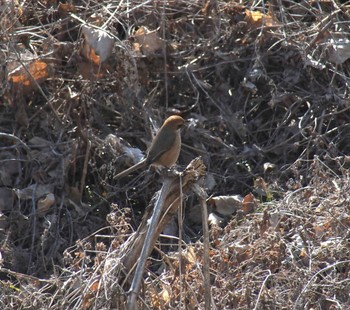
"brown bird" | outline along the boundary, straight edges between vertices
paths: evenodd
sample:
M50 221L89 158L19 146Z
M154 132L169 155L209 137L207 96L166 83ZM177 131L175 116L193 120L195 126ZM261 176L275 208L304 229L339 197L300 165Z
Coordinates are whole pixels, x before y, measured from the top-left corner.
M181 148L181 139L180 128L184 125L185 121L181 116L173 115L166 119L162 126L157 133L152 142L148 150L146 158L141 161L133 166L125 170L117 175L116 178L121 178L126 176L136 170L148 165L169 168L175 164L179 156Z

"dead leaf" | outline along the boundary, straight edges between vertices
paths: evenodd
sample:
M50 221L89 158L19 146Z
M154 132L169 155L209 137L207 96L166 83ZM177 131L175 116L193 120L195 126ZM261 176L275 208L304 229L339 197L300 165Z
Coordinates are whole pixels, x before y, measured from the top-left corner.
M149 289L151 289L150 295L151 297L152 309L164 309L164 305L170 302L171 294L172 296L171 290L171 286L170 286L163 284L163 288L159 293L153 286Z
M243 198L239 195L233 195L229 196L220 196L212 197L208 199L208 205L214 210L218 213L225 216L231 215L237 212L237 210L241 208Z
M188 246L184 255L186 258L188 262L191 266L192 267L194 266L197 260L196 254L194 250L194 247L192 246Z
M267 27L274 27L279 26L277 22L274 19L271 12L268 12L268 14L263 14L263 13L259 11L255 11L245 10L245 19L249 25L253 28L261 28L262 26Z
M242 206L242 210L244 214L246 214L253 213L256 208L258 204L253 194L251 193L247 195L243 198Z
M114 45L115 39L109 34L105 31L101 29L97 29L87 25L82 25L82 32L84 35L85 39L83 47L82 53L87 60L91 61L96 64L104 63L110 56Z
M64 3L60 2L57 9L61 17L66 17L72 12L76 12L76 6L75 8L74 4L68 3Z
M25 68L21 65L9 74L8 81L12 83L12 85L14 92L23 91L24 94L28 94L31 90L36 89L37 85L41 84L53 75L53 70L51 66L47 62L43 60L34 60Z
M163 49L165 46L166 41L159 37L158 32L157 30L151 31L145 27L141 27L135 32L134 37L136 42L135 42L133 46L135 51L140 51L146 56L148 56L154 54L158 51Z
M44 197L39 199L37 205L37 212L39 216L43 216L48 212L50 208L55 202L55 196L53 193L49 193Z
M168 289L163 289L162 293L161 291L161 296L163 300L165 303L169 303L170 301L170 293Z
M91 284L90 289L90 291L93 292L97 292L98 288L99 288L100 280L101 279L97 279Z
M270 215L268 211L266 210L264 210L263 214L263 218L261 222L260 223L260 230L261 234L264 234L268 229L271 225L270 219Z
M89 290L83 297L83 309L88 309L90 308L93 301L93 299L95 296L99 287L100 281L100 279L98 278L90 285Z
M86 44L86 40L83 47L83 54L85 58L93 63L93 64L98 65L100 64L100 57L96 54L94 49L88 44Z

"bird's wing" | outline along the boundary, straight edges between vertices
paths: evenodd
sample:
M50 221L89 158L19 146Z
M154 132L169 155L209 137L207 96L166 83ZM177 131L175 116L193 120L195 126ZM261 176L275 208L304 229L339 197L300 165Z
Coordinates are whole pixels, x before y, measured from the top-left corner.
M175 130L170 132L168 131L159 131L155 138L154 139L149 149L149 151L147 157L147 164L151 164L159 159L161 155L162 155L172 147L175 142L176 134Z

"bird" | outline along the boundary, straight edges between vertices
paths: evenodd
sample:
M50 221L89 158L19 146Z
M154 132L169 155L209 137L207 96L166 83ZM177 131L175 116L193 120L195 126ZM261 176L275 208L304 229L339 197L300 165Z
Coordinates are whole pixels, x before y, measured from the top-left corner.
M176 115L172 115L166 119L154 138L148 150L145 158L136 164L125 170L116 175L116 179L122 178L139 169L146 166L160 167L164 167L169 168L174 165L177 161L180 153L181 147L181 135L180 128L185 124L185 120L180 116Z

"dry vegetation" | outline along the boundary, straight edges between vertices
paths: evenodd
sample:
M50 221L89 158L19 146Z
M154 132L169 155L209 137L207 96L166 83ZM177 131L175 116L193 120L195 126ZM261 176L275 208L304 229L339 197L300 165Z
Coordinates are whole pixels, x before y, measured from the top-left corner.
M241 194L245 202L221 223L210 227L210 277L212 309L350 309L350 157L350 94L350 4L330 0L296 1L224 1L81 1L18 1L1 0L0 5L0 273L0 309L124 309L131 278L121 264L140 224L144 213L161 184L153 171L144 171L121 180L112 177L138 160L139 150L145 151L155 128L170 114L180 114L189 121L182 133L183 145L179 161L181 171L194 158L201 156L207 170L199 185L213 196ZM160 237L147 263L139 303L146 309L204 309L206 293L204 286L205 252L198 196L187 190L183 201L184 213L181 254L175 237Z

